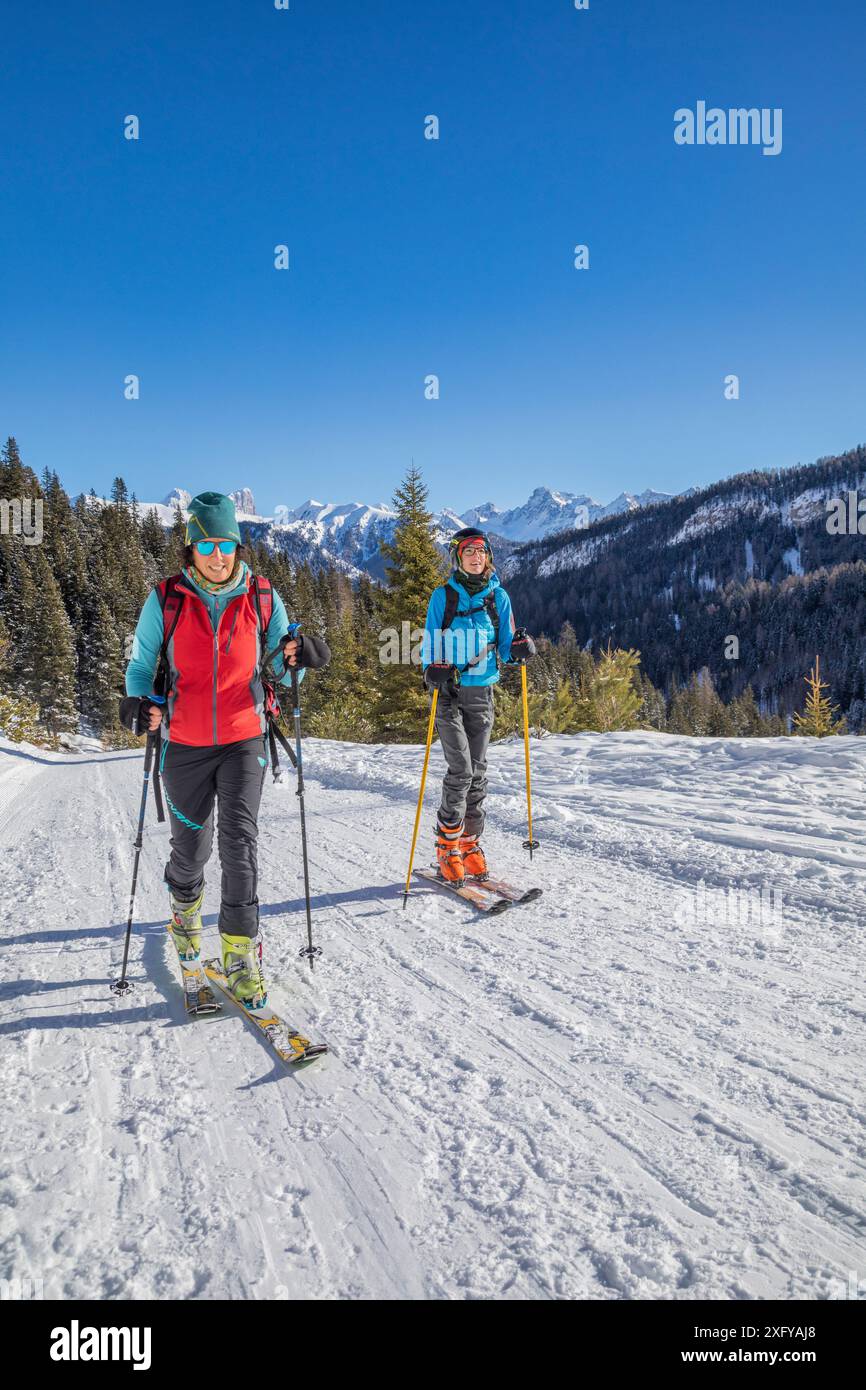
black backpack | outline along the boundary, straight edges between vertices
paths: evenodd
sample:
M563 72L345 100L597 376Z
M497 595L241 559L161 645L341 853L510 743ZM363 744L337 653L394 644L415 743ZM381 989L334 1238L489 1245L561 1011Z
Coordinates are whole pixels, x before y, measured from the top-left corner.
M495 599L495 592L491 591L485 598L481 605L471 608L460 616L466 616L486 610L494 628L494 640L498 650L499 630L499 614ZM442 586L445 593L445 607L441 627L442 632L450 627L458 611L460 597L453 585L447 584Z

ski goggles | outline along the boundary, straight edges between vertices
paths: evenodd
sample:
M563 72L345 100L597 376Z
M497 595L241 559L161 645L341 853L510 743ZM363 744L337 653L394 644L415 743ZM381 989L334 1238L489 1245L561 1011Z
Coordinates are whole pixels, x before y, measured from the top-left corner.
M202 556L206 557L211 555L217 546L222 555L226 556L230 556L234 554L238 543L233 540L224 540L218 541L208 540L195 543L195 550Z

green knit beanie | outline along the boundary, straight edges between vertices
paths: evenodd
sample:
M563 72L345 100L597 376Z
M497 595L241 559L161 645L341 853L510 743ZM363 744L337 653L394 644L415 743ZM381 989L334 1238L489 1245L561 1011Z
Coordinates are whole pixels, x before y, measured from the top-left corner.
M187 544L193 544L199 540L216 537L236 540L240 544L242 540L237 521L235 505L229 497L219 493L207 491L194 497L189 504L185 538Z

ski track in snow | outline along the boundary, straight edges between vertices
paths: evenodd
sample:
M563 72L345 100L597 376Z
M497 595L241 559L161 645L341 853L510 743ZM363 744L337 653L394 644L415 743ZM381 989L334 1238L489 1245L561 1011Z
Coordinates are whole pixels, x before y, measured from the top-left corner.
M526 864L522 745L510 741L491 748L488 855L504 876L544 882L544 898L491 919L417 881L405 912L400 905L423 750L308 741L305 762L314 930L325 952L313 975L297 953L306 938L295 782L267 783L261 817L260 878L265 955L275 1006L333 1053L300 1072L289 1073L229 1004L218 1018L186 1021L161 882L169 835L149 804L130 961L134 991L118 999L106 987L119 972L143 765L141 753L46 755L0 741L0 887L8 907L0 956L0 1075L6 1120L0 1156L0 1277L43 1279L45 1298L464 1298L737 1299L841 1297L866 1267L863 935L861 917L866 745L860 739L720 740L623 733L550 738L533 744L534 827L542 849ZM429 861L442 756L434 747L416 863ZM210 861L205 951L216 954L217 858Z

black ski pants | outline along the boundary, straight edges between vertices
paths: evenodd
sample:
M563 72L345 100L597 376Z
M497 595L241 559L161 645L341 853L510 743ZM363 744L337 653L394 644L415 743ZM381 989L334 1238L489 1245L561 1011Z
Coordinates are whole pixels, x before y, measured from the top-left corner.
M222 872L219 929L225 933L256 938L258 930L257 863L258 814L267 764L267 739L263 736L228 744L199 747L168 742L164 747L161 772L171 827L171 854L165 869L165 881L180 901L194 901L204 885L204 869L212 853L215 805L218 801L218 849Z

